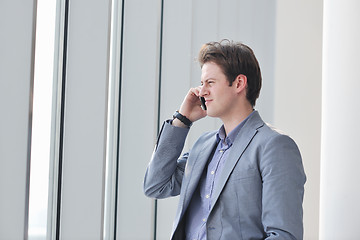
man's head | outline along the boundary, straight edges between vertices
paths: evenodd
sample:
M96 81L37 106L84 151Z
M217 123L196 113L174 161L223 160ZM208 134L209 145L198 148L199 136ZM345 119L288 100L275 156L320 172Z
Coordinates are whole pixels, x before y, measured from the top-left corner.
M200 50L198 59L201 67L208 62L212 62L218 65L222 70L228 81L230 86L231 86L236 77L241 74L246 76L247 80L247 88L246 97L250 104L254 107L256 100L259 96L261 85L262 78L260 68L257 60L251 48L250 48L244 44L227 40L223 40L219 42L212 42L204 44Z

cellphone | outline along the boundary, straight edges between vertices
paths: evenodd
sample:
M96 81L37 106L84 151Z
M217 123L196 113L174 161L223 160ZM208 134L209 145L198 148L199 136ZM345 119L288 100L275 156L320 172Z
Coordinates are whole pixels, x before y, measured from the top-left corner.
M206 102L204 97L199 97L201 101L201 103L203 110L207 110L207 108L205 102Z

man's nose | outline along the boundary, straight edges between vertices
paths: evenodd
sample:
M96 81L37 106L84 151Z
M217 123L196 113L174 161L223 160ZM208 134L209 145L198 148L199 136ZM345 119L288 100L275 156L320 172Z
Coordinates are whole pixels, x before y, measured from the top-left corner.
M200 90L199 95L200 97L204 97L206 95L207 91L206 92L206 87L202 86Z

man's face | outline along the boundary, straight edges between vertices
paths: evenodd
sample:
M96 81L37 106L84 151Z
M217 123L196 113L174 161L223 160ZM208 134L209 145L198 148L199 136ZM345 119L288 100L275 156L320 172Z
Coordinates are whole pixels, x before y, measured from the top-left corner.
M206 62L202 68L201 82L202 88L200 92L200 96L204 97L206 101L207 111L207 115L213 117L217 117L221 119L231 117L231 114L236 107L235 98L237 94L235 90L234 84L230 87L226 77L220 67L216 64L212 62Z

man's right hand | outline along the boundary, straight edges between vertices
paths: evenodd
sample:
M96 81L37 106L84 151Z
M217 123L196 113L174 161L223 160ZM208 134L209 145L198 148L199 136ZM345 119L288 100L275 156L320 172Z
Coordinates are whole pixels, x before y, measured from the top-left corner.
M201 102L199 98L200 96L201 86L198 86L198 87L190 89L185 97L179 110L179 114L180 113L185 116L192 122L194 122L202 118L206 117L207 114L205 109L204 111L201 106ZM175 119L174 118L173 124L174 126L185 127L187 126L180 121L181 120Z

